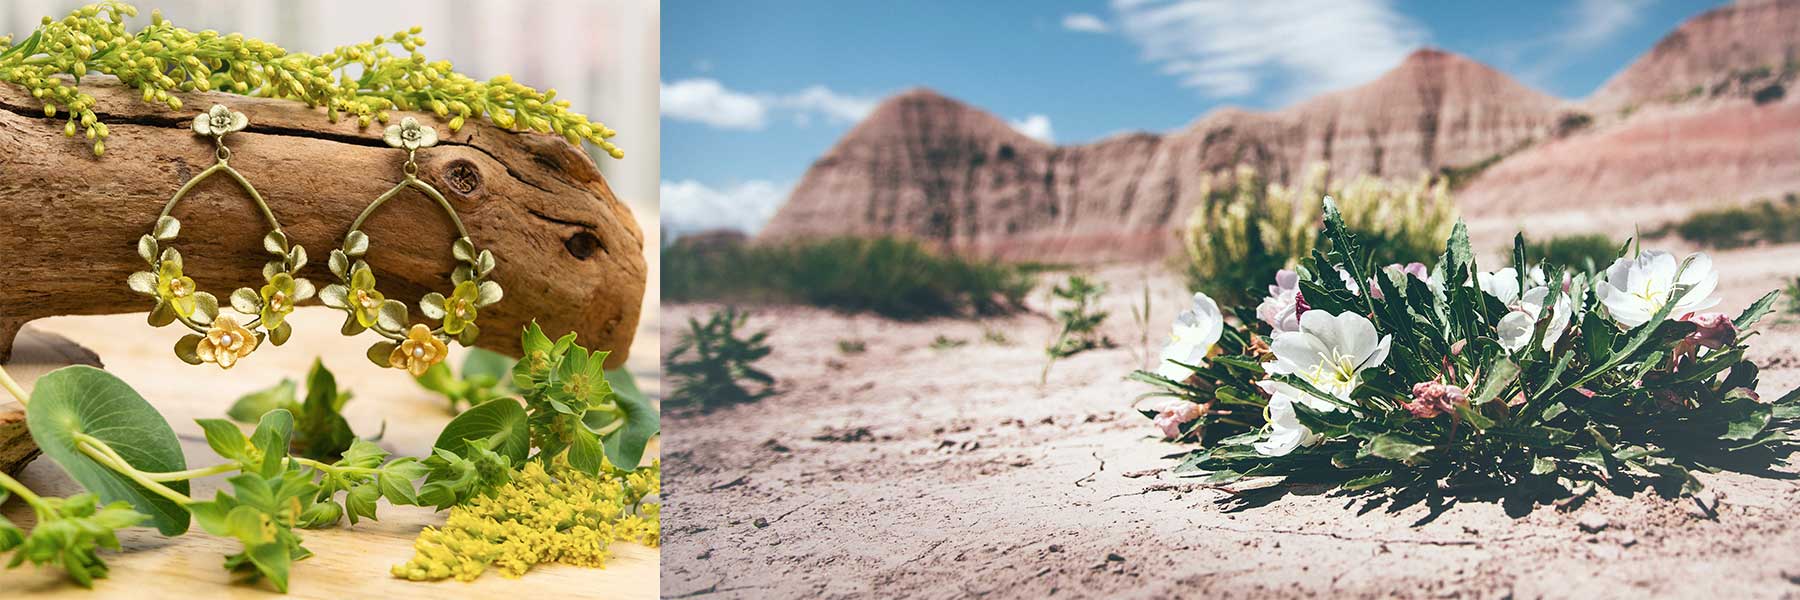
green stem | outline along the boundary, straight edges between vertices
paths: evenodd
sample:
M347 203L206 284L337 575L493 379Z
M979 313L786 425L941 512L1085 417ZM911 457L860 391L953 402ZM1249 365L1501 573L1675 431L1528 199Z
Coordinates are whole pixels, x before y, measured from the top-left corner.
M43 499L19 482L3 472L0 472L0 489L4 489L18 496L41 514L45 511L45 505Z
M4 367L0 367L0 387L4 387L21 405L28 405L29 400L29 396L23 389L7 372Z
M222 463L213 466L182 471L153 473L147 472L143 474L151 480L161 482L182 481L234 471L241 469L240 465L233 463Z
M166 486L133 467L108 446L105 442L82 433L78 432L73 434L78 449L90 458L128 478L145 488L178 504L185 506L194 502L192 498Z

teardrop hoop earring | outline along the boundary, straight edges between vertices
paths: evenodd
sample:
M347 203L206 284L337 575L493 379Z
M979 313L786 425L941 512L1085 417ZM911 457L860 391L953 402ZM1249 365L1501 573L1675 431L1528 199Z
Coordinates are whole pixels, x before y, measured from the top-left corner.
M341 282L328 285L319 293L322 303L348 313L341 332L353 336L371 328L387 340L375 343L367 351L368 358L380 366L403 369L418 377L445 358L450 340L472 347L480 332L476 322L478 310L502 300L503 292L499 283L487 280L497 264L491 250L477 250L454 208L437 189L417 177L416 151L436 145L437 132L409 117L386 129L384 139L388 145L408 151L403 167L404 179L374 200L353 222L341 248L332 251L328 266ZM435 291L422 297L418 306L425 318L442 321L436 328L410 323L406 304L386 297L376 289L376 276L364 259L372 241L361 229L364 222L390 199L409 188L415 189L436 202L449 218L458 236L451 248L453 256L461 263L451 272L454 287L449 297Z
M216 104L210 110L197 116L192 124L196 134L213 137L217 162L189 180L167 201L151 232L138 239L137 252L151 270L132 273L127 282L131 290L157 299L148 319L151 326L162 327L178 321L196 333L184 336L174 346L179 359L194 365L213 363L226 370L260 346L265 338L279 346L291 336L293 326L285 320L296 304L313 296L315 288L308 280L295 276L308 260L304 247L291 244L265 200L239 171L230 166L231 150L223 143L226 135L247 128L247 116ZM247 193L270 228L263 240L263 249L274 258L263 267L264 286L258 291L245 286L230 294L231 307L249 318L241 323L237 317L219 314L219 301L215 295L197 289L193 280L184 274L181 254L173 245L182 225L171 213L177 204L201 182L218 173L226 174Z

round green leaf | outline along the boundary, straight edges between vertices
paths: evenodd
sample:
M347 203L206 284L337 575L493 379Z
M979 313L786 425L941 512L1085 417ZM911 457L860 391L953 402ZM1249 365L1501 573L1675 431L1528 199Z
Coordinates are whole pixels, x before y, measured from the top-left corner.
M616 386L613 398L624 413L625 426L610 433L602 440L607 459L617 468L628 470L635 469L640 465L648 442L660 432L660 419L658 414L641 395L634 393L620 393L622 387L636 393L635 381L627 385ZM608 375L608 379L612 380L617 371Z
M136 293L153 296L157 294L158 278L156 274L143 271L133 273L128 278L128 286Z
M148 263L154 266L158 252L158 244L155 238L150 235L145 235L139 238L137 246L137 250L140 257Z
M187 469L179 440L164 418L133 389L117 377L96 368L77 365L56 370L37 380L27 411L27 424L38 447L76 481L104 502L124 501L151 518L153 525L164 535L179 535L189 529L189 513L180 505L148 490L88 457L77 448L73 433L81 432L105 442L136 469L147 472L169 472ZM164 483L173 490L187 494L187 481Z
M391 354L398 344L394 342L384 342L376 343L370 346L366 353L367 358L375 364L384 368L388 368L392 366L389 360ZM355 323L355 318L351 317L350 323Z
M439 320L443 319L446 314L445 305L446 299L441 293L435 292L431 292L422 297L419 304L421 310L421 314L430 319Z
M283 321L281 325L269 333L269 338L272 343L277 346L285 344L292 334L293 329L290 321Z
M180 228L180 224L178 220L171 216L162 216L158 220L154 228L154 237L159 240L168 240L173 239L178 236Z
M301 302L310 299L316 294L317 290L316 286L309 280L304 278L294 278L295 288L293 298L294 302Z
M210 324L216 319L219 309L218 299L209 292L196 292L194 296L195 300L195 312L191 317L195 322L203 325Z
M466 262L473 261L475 256L475 251L472 241L465 237L457 239L453 245L453 255L457 260Z
M288 239L283 232L278 230L269 232L265 237L263 241L264 249L269 253L278 256L286 257L288 250Z
M331 272L338 277L347 279L349 274L349 257L341 250L333 250L329 256L328 262L328 266Z
M344 286L340 284L330 284L319 290L318 296L321 302L328 307L339 309L343 309L348 307L348 301L347 297L348 289Z
M477 305L483 307L499 302L503 296L503 291L501 286L497 282L489 281L485 281L479 284Z
M511 399L502 398L477 405L459 415L446 425L433 446L461 454L465 440L477 439L494 441L493 452L511 458L515 465L523 462L529 453L530 447L527 426L527 415L520 403Z
M383 302L378 311L377 320L377 327L385 331L397 333L405 332L409 320L406 305L396 300L389 299Z

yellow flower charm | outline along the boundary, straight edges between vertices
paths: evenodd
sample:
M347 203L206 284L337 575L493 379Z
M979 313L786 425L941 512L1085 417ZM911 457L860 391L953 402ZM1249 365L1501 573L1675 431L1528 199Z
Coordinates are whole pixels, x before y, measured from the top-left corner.
M376 283L374 275L369 267L365 266L356 270L352 276L347 297L347 302L359 324L366 328L375 326L378 320L380 308L385 300L384 295L375 289Z
M196 352L201 361L214 363L223 369L228 369L235 365L238 360L250 354L258 344L254 335L230 316L223 315L216 318L211 327L197 345Z
M452 335L458 335L477 319L479 294L478 285L473 281L464 281L456 286L452 295L445 301L445 315L443 319L443 326L446 333Z
M297 286L293 277L286 273L276 273L260 291L260 295L263 301L260 313L262 325L271 330L281 327L287 315L293 311Z
M157 296L169 304L179 316L184 318L191 317L195 310L196 300L194 295L197 290L193 280L183 275L181 265L175 261L162 261L157 274Z
M432 334L429 328L422 324L414 324L408 332L407 339L401 342L392 352L389 357L390 367L406 370L415 377L421 376L431 367L444 360L447 353L447 345Z

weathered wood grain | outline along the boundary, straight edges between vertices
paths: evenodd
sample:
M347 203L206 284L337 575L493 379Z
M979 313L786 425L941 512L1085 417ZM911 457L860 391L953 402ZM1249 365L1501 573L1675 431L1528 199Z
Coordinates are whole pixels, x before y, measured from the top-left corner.
M403 152L384 146L379 125L360 129L352 119L331 124L321 111L294 102L215 93L183 94L180 112L142 102L134 91L107 77L88 77L81 84L99 100L95 110L112 131L104 158L92 156L87 139L62 136L63 117L45 118L41 103L18 87L0 84L0 313L0 359L5 359L20 324L42 317L146 311L152 303L126 288L126 276L145 267L134 251L135 240L149 230L165 202L186 180L215 161L211 141L191 132L191 117L217 102L249 115L251 127L228 138L233 163L262 193L290 236L314 257L303 274L321 286L334 280L324 260L367 204L402 178ZM506 289L506 300L482 311L480 346L517 355L520 328L534 317L553 335L574 330L585 345L613 350L608 366L623 364L636 329L647 277L642 234L628 207L616 198L586 153L556 136L512 132L473 121L454 135L433 116L416 115L440 129L440 145L419 152L420 177L441 190L458 211L477 247L492 249L500 262L493 277ZM223 299L236 287L260 284L262 223L249 200L225 177L201 183L173 212L184 224L177 244L199 286ZM409 192L370 218L363 228L374 241L368 258L386 295L411 304L428 291L450 291L452 226L431 201Z

